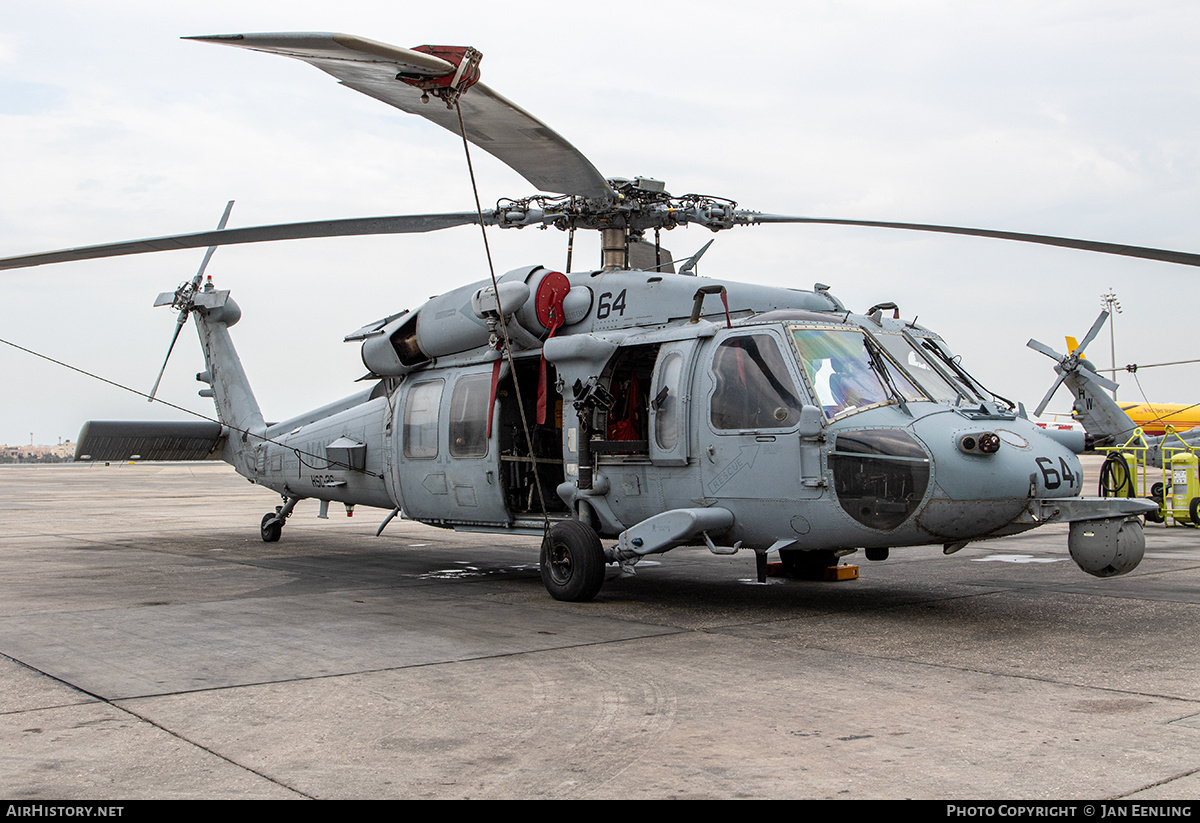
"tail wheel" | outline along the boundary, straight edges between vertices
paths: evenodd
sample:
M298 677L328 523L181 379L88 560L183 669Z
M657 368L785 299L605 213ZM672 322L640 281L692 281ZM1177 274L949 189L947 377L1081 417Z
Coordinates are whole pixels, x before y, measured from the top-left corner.
M543 584L551 596L557 600L571 602L586 602L592 600L602 587L605 571L605 557L599 538L591 528L572 519L554 524L542 544L540 559L540 567Z
M276 512L270 512L263 517L261 524L261 537L264 542L270 543L279 541L282 533L282 522L276 519L278 516Z

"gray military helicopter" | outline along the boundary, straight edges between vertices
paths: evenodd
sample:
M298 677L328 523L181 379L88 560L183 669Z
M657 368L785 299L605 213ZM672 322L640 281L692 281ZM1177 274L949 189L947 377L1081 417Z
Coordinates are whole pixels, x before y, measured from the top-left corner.
M962 366L943 339L884 303L854 314L819 282L810 292L696 277L697 253L676 269L660 232L692 223L716 231L755 224L825 223L949 233L1030 242L1195 265L1200 255L1064 238L962 227L775 215L743 210L729 199L697 194L673 196L653 178L605 178L571 143L479 81L480 52L464 47L399 48L344 34L233 34L190 38L292 57L310 63L351 88L438 124L503 161L543 193L461 213L410 215L227 229L157 238L0 259L2 269L170 249L210 247L222 245L284 239L421 232L468 224L601 232L600 268L564 273L533 264L454 290L361 327L344 339L360 344L371 388L281 423L265 422L228 332L242 314L229 294L198 275L155 301L178 311L176 335L189 316L198 332L207 367L198 376L218 409L214 422L90 421L79 436L78 459L224 459L250 480L280 493L283 502L261 519L262 540L276 541L300 500L374 506L408 518L456 530L540 535L542 580L552 597L584 602L599 593L609 563L631 574L640 559L684 545L705 546L716 555L753 550L762 580L771 552L793 576L818 576L861 547L869 560L885 560L891 548L941 543L948 555L973 541L1019 533L1050 522L1070 523L1069 551L1082 570L1102 578L1131 571L1144 553L1140 516L1154 505L1137 499L1083 497L1078 445L1060 442L1028 420L1022 407L991 392Z

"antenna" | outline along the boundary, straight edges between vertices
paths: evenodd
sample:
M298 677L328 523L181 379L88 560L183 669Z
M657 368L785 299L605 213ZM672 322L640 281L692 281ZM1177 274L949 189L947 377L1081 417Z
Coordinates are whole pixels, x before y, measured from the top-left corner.
M687 259L687 262L679 269L679 274L696 276L693 273L699 260L703 255L715 241L715 238L710 240L693 255Z
M1123 312L1115 293L1110 288L1110 291L1101 296L1101 307L1108 312L1110 339L1110 350L1114 376L1116 372L1115 341L1113 321L1114 314ZM1117 391L1115 385L1112 389L1112 394L1114 401L1117 399Z

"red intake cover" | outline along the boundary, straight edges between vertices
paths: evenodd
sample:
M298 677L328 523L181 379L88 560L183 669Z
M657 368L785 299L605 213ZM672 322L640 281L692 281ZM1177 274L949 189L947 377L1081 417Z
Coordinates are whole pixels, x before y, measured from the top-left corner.
M415 47L411 50L429 54L459 66L470 47L420 45ZM449 87L454 78L455 72L450 72L442 75L415 77L402 77L403 82L424 90L430 90ZM458 91L464 92L480 80L480 71L477 64L468 70L460 80Z
M568 279L564 274L557 272L550 272L542 278L535 295L535 307L537 319L541 325L552 333L563 325L565 321L563 302L571 287Z
M541 279L535 295L535 309L537 318L540 324L549 331L548 340L565 322L565 314L563 304L565 297L570 290L569 280L564 274L557 272L549 272ZM537 421L539 425L546 422L548 400L547 369L544 351L540 360L537 405Z

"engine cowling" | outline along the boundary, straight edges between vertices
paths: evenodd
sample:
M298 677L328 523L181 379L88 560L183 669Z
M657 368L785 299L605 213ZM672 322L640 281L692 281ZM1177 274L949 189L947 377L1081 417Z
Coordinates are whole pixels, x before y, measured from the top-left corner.
M510 339L516 350L536 349L549 331L539 320L531 295L535 294L549 271L541 266L511 271L499 279L499 293L490 285L468 285L432 298L415 312L399 316L382 326L363 333L362 357L364 364L374 375L399 377L437 357L468 351L488 344L492 331L488 321L502 314L506 319ZM591 309L591 291L585 285L572 288L564 301L565 325L570 325L585 318Z

